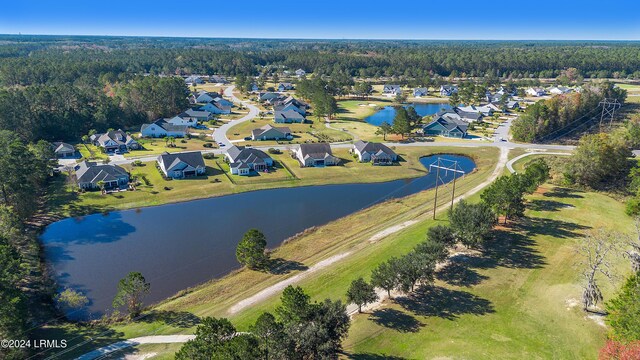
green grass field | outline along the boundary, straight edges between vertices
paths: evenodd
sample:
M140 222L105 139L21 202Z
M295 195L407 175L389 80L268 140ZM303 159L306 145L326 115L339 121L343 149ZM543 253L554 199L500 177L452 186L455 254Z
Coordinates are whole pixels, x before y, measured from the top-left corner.
M143 157L153 155L158 155L164 152L193 151L209 149L203 146L209 142L213 148L217 148L217 144L211 139L210 135L211 131L208 131L208 134L204 133L203 138L197 137L193 137L189 139L185 138L175 138L175 147L168 145L166 138L141 138L137 140L144 148L140 150L133 150L124 154L125 158L132 158Z
M498 229L496 238L482 255L461 256L440 272L435 287L422 290L407 298L384 302L384 306L370 313L355 317L345 347L354 358L367 358L366 354L382 357L392 355L396 358L446 359L595 359L599 348L604 344L606 329L591 319L586 318L579 305L581 289L575 263L575 243L587 229L604 226L632 232L631 220L624 213L623 204L602 194L586 193L545 186L540 192L530 197L527 213L528 218L508 228ZM605 299L611 295L613 287L605 286ZM626 268L625 261L620 258L621 270Z
M274 123L272 114L261 119L257 118L253 120L240 123L230 128L227 135L230 140L240 140L251 136L252 130L268 124L278 127L287 127L291 130L294 137L293 141L242 141L240 145L264 145L287 144L295 144L307 142L317 142L320 140L331 142L349 141L353 138L347 133L327 128L323 123L313 116L307 117L311 122L300 124L278 124Z

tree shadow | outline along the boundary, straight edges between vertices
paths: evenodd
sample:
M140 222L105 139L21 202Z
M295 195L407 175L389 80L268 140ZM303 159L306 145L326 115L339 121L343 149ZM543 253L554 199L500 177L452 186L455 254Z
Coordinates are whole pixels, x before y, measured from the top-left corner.
M500 230L494 231L494 237L485 242L483 255L472 259L471 263L475 266L481 268L492 268L499 267L532 269L539 268L546 264L546 261L536 248L536 243L530 236L526 236L512 228L512 231Z
M153 310L144 315L140 321L146 323L161 322L167 325L180 328L190 328L198 325L201 323L201 319L197 316L189 312L185 311L171 311L157 310Z
M369 317L370 320L381 326L395 330L399 332L418 332L424 325L414 317L396 309L386 308L388 309L383 309L375 310Z
M534 211L559 211L560 209L572 206L555 200L533 199L527 203L527 208Z
M292 260L288 260L281 258L277 258L273 259L270 259L266 267L266 271L272 274L279 275L287 274L296 271L303 271L308 269L308 267L302 263L297 261Z
M42 327L37 329L32 333L31 338L35 340L42 339L50 340L67 341L67 347L55 347L43 349L37 349L37 353L33 358L49 358L72 359L91 351L119 341L126 340L123 333L112 329L105 325L90 323L92 324L68 324L61 326Z
M592 227L559 220L539 218L524 218L516 224L516 228L524 232L527 236L540 235L546 235L558 238L577 238L583 236L582 232L591 228Z
M552 190L544 193L543 195L546 197L565 198L583 198L583 196L579 194L583 192L582 191L574 189L557 187Z
M470 287L476 285L489 278L487 276L479 274L478 272L472 269L467 265L468 261L468 256L464 255L456 255L450 259L449 263L439 270L436 274L437 279L451 285L463 287Z
M347 359L358 360L404 360L407 358L396 356L383 354L367 353L354 353L352 354L344 352L341 355L345 355Z
M434 316L450 320L454 320L460 316L466 314L483 315L495 312L492 303L488 300L467 292L436 286L424 286L419 288L408 296L397 298L395 301L405 309L419 316Z

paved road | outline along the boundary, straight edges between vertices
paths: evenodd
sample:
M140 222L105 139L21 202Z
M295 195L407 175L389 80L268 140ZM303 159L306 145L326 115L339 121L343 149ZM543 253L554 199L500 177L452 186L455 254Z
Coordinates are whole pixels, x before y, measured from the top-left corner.
M224 144L223 148L231 146L232 144L227 137L227 133L230 128L240 123L248 121L254 118L259 115L259 109L255 106L246 101L242 101L233 94L233 90L236 88L233 85L228 87L224 91L224 96L228 97L235 103L243 104L245 106L249 109L249 113L245 116L239 119L230 121L224 124L218 128L213 132L213 138L216 143L220 144Z
M534 152L529 152L518 156L510 160L506 165L507 169L512 173L516 172L513 166L514 163L523 158L528 156L540 154L547 155L572 155L571 153L567 152L550 152L536 151L532 151Z
M159 344L180 343L184 343L195 338L195 335L166 335L162 336L156 335L158 336L149 336L134 338L122 341L94 350L79 357L75 360L91 360L96 359L117 351L142 344Z

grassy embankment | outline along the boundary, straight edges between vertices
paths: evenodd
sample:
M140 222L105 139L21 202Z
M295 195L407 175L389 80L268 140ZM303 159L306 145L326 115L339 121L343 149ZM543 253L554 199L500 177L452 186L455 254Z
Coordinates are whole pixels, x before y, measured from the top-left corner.
M277 164L273 172L250 177L232 176L224 173L223 157L219 155L214 159L205 160L207 167L207 176L183 180L164 180L157 169L154 162L147 162L142 166L122 165L140 180L142 185L138 186L137 190L103 195L98 192L77 193L73 185L66 183L66 174L61 174L54 182L49 201L52 214L58 217L78 216L90 213L157 205L269 188L329 184L378 182L422 176L427 171L419 162L419 157L435 152L446 152L452 150L445 148L437 148L429 149L413 147L400 147L396 150L403 160L398 165L387 167L375 167L368 163L359 163L352 158L347 149L336 149L333 154L343 159L340 166L321 168L301 168L298 162L287 153L272 155Z
M75 350L76 354L120 339L153 334L192 333L196 321L188 313L198 316L228 316L242 329L246 329L261 311L274 309L278 301L277 294L256 305L236 314L229 314L228 309L238 301L250 296L269 286L299 273L303 269L332 256L350 251L350 255L337 263L303 279L300 283L315 299L344 297L344 291L353 277L360 275L367 276L372 267L390 256L401 254L422 239L422 235L408 240L398 234L406 234L406 230L373 243L368 242L371 236L389 227L407 220L428 218L433 200L433 191L426 191L412 196L383 203L309 231L295 239L284 244L273 251L272 258L291 265L291 268L273 273L242 270L187 291L152 308L151 315L139 322L107 328L102 326L101 336L96 336L97 330L78 329L73 326L56 327L48 329L48 335L61 338L78 336L76 343L93 336L96 340ZM456 149L455 152L474 157L479 169L457 182L457 193L461 194L471 189L484 180L494 169L498 152L496 148ZM336 178L326 175L328 171L349 172L348 168L292 169L294 170L312 170L318 182ZM413 153L416 158L434 152L452 152L446 148L423 148ZM439 204L447 204L450 195L447 187L441 189ZM418 228L423 229L442 220L421 222ZM424 172L420 167L413 171ZM346 179L340 176L336 172L336 177ZM412 167L422 166L415 163ZM360 173L364 170L353 170ZM416 231L414 225L411 231Z
M489 243L485 252L474 256L459 257L440 273L435 287L419 291L414 296L386 302L383 307L372 312L355 317L345 347L349 354L376 354L381 357L391 355L402 358L528 359L532 358L595 359L599 348L604 344L606 329L582 312L580 304L580 280L576 266L576 241L589 229L602 227L631 232L633 228L631 220L625 215L623 205L606 195L567 190L548 185L529 198L527 218L506 228L498 228L495 240ZM628 271L628 263L622 257L618 264L620 272ZM603 283L605 299L610 297L614 287Z

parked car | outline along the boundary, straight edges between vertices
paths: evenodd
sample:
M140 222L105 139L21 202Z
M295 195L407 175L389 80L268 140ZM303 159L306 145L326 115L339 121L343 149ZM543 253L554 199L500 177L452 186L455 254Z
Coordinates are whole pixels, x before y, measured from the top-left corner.
M244 137L245 142L246 141L248 141L252 140L252 138L248 136L246 137Z

